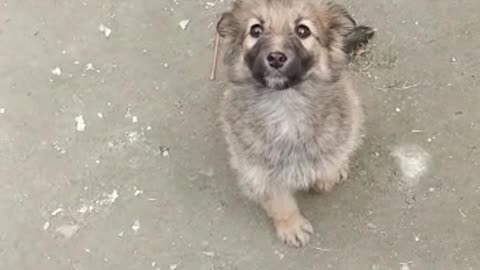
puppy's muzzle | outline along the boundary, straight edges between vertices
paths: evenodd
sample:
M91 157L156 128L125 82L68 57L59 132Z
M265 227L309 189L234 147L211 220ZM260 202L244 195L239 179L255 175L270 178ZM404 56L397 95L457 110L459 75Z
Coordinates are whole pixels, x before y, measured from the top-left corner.
M277 70L280 69L287 63L288 59L287 55L285 53L278 51L274 51L276 52L269 53L266 59L268 66L270 66L272 68Z

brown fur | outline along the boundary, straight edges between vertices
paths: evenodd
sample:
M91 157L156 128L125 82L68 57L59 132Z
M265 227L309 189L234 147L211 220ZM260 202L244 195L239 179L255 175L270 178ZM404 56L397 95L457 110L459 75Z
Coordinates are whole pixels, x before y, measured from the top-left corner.
M223 126L231 157L231 166L238 173L240 186L247 196L261 205L272 219L278 236L282 241L295 246L302 246L308 242L313 229L309 221L301 214L294 197L294 192L313 188L322 191L330 191L336 184L347 176L349 159L359 145L363 116L359 99L350 82L346 72L347 56L344 50L345 38L355 27L355 23L343 8L335 4L301 0L244 0L235 2L231 11L224 13L218 25L219 34L227 39L227 50L225 54L225 62L228 69L229 84L225 92L222 113ZM300 82L281 91L271 88L268 83L264 85L253 77L246 61L246 55L259 45L249 37L249 23L253 20L260 21L265 29L264 47L259 52L259 56L264 50L285 49L292 38L292 30L299 21L303 21L310 26L313 33L312 37L301 41L299 46L295 40L297 55L291 54L292 58L299 57L298 52L304 52L303 57L311 57L313 65L308 67L308 72L302 73Z

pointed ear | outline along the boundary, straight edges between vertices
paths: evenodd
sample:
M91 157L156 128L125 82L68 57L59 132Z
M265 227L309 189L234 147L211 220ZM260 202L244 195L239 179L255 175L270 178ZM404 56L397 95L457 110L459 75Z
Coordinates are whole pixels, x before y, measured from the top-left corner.
M350 54L360 47L368 43L368 41L375 35L375 30L370 27L362 25L358 26L356 22L343 6L331 2L327 4L327 9L326 13L328 14L326 22L328 33L328 38L330 46L336 46L343 49L344 53Z
M332 35L338 35L345 36L352 32L355 27L357 26L356 22L344 7L338 4L331 2L329 2L326 7L327 9L327 26Z
M238 21L232 12L226 12L224 13L223 13L220 19L217 24L217 31L221 37L228 38L234 38L240 35L241 33L241 27Z
M330 50L341 49L344 47L344 39L355 29L356 25L355 21L343 6L332 2L329 2L320 8L319 15L319 19L322 25L325 32L324 40L326 45Z
M322 44L325 48L325 52L329 56L322 58L320 65L324 78L328 80L338 78L348 61L347 55L344 49L346 36L354 30L357 24L343 6L331 2L324 4L320 4L317 15L320 30L319 39Z

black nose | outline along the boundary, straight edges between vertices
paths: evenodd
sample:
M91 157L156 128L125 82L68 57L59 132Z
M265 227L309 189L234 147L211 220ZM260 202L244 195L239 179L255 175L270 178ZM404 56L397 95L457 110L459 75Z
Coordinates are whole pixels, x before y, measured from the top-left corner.
M267 57L268 64L273 68L275 69L279 69L284 66L285 63L288 59L286 55L284 53L280 52L271 52Z

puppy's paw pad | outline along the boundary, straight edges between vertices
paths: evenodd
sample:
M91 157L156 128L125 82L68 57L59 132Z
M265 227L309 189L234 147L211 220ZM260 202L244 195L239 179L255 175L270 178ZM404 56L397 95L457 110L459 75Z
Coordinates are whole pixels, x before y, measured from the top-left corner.
M287 220L278 221L274 221L275 228L279 239L286 244L296 247L300 247L304 246L309 242L310 238L313 233L313 227L309 221L299 214L294 216Z

